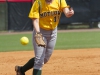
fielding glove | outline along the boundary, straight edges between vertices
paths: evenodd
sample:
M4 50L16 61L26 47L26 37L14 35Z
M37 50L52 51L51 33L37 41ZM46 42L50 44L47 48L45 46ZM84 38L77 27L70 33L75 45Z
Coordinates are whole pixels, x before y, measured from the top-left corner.
M35 40L38 46L44 47L45 49L46 45L45 42L44 42L42 34L39 32L35 34Z

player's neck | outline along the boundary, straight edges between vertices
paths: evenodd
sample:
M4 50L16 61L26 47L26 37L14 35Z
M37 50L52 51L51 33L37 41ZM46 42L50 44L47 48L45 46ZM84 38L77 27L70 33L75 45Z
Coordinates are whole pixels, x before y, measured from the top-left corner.
M54 0L45 0L47 4L51 4L53 1Z

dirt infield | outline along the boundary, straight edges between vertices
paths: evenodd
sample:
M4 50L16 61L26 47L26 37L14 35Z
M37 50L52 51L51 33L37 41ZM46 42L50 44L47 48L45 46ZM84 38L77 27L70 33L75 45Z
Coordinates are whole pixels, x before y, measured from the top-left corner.
M100 75L100 48L97 48L93 49L77 49L73 50L75 49L65 50L54 50L54 52L50 59L50 61L46 64L44 65L42 75ZM26 63L30 58L34 56L34 55L33 51L22 51L18 52L0 52L0 75L16 75L15 72L14 68L16 64L17 65L22 65ZM28 71L27 70L26 75L32 75L32 69Z

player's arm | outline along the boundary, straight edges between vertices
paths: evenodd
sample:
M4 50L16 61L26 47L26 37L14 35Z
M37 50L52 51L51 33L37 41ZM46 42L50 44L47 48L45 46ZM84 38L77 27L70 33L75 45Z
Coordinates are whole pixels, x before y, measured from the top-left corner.
M65 16L69 18L70 17L73 15L74 15L74 11L73 8L69 8L65 7L67 8L63 8L63 13L64 11Z
M32 20L34 28L37 33L40 32L39 21L39 19L37 18L33 18Z
M32 19L32 23L34 28L36 32L40 32L39 23L39 10L38 12L39 8L38 1L37 0L33 2L35 3L33 4L29 14L29 18Z
M66 0L61 0L61 8L64 13L66 17L70 17L74 14L74 10L71 8L69 7L71 6L67 5Z
M38 18L33 18L32 20L34 28L36 32L36 33L34 37L37 44L37 45L45 48L46 47L45 40L44 42L43 37L41 33L40 33L39 20Z

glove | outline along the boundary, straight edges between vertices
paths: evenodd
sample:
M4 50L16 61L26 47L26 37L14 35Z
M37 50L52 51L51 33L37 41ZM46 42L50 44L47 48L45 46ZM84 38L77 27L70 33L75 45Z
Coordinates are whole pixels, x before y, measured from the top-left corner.
M45 42L44 42L42 34L39 32L35 34L35 40L38 46L44 47L45 49L46 45Z

